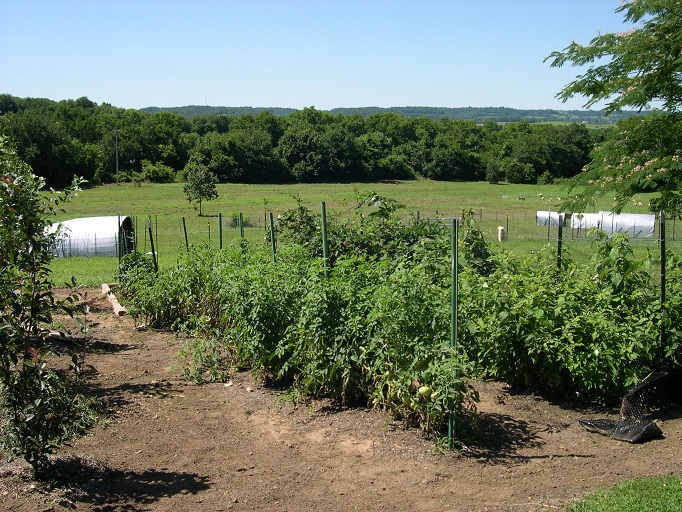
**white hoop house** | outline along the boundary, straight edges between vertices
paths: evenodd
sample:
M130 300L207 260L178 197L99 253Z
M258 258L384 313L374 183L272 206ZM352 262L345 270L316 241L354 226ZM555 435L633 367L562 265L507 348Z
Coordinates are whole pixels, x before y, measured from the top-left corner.
M57 234L53 251L58 258L76 257L120 257L132 251L135 247L133 222L129 216L103 216L99 217L78 218L54 223L48 231Z
M600 228L607 234L618 233L624 233L631 238L650 238L654 237L656 218L656 214L628 214L624 213L618 214L607 211L600 211L602 219Z

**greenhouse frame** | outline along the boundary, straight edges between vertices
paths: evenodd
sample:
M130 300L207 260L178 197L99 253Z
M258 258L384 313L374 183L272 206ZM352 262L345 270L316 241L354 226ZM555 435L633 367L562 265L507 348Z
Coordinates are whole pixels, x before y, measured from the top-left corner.
M77 218L54 223L49 229L49 233L56 235L53 248L55 256L59 258L78 257L121 257L135 249L135 240L133 222L130 216L108 216Z

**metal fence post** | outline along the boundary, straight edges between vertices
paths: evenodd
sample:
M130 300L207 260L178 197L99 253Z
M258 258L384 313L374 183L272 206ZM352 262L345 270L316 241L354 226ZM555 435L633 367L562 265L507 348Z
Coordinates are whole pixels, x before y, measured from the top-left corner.
M273 262L277 261L276 260L276 245L275 232L273 214L272 212L269 213L270 231L270 236L271 240L272 252Z
M189 253L189 248L187 231L185 218L183 215L182 219L182 223L184 235L185 242L186 248L186 252Z
M218 215L218 220L219 240L219 249L222 249L223 247L222 227L222 215L220 212Z
M661 314L660 337L660 341L662 352L663 354L665 352L666 344L666 331L665 324L667 315L666 308L666 248L665 244L666 240L665 223L665 210L660 210L660 223L659 227L660 239L660 275L660 302Z
M557 252L557 269L560 273L561 270L562 258L563 229L564 215L563 213L559 215L558 229Z
M158 264L157 257L154 246L154 242L152 232L152 222L150 218L148 221L148 229L150 241L152 255L155 272L159 273L158 272Z
M457 356L458 318L458 219L454 218L451 224L451 334L450 345L454 350ZM448 416L448 445L450 450L454 450L454 439L456 423L455 410L455 403L450 404L451 409ZM459 376L455 375L456 379Z
M325 276L328 276L330 264L329 259L329 252L327 235L326 216L326 207L325 202L321 202L321 221L322 231L323 253L324 266L325 272Z

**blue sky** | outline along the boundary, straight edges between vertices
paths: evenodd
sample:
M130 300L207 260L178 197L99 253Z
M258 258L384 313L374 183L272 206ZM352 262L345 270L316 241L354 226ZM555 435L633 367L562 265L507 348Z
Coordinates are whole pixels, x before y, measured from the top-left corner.
M572 40L587 44L597 33L626 30L622 15L614 12L620 0L121 0L0 0L0 92L21 97L42 97L56 100L81 98L125 108L162 107L193 105L279 107L331 109L335 107L392 106L476 107L501 106L523 109L580 109L585 100L580 97L563 104L554 96L581 71L576 68L552 68L542 60L553 51L565 48Z

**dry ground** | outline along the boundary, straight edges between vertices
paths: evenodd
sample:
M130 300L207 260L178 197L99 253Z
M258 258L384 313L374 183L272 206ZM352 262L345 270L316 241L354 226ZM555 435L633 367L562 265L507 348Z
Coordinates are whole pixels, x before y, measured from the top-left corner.
M503 384L475 383L481 395L479 426L482 432L475 446L460 454L438 452L418 431L406 430L379 411L360 409L340 410L320 401L296 406L244 374L236 375L230 384L195 385L187 382L171 370L182 341L166 332L136 330L131 317L114 317L107 302L93 289L89 348L90 384L110 415L93 433L63 448L54 458L52 486L31 482L24 462L0 462L0 509L24 511L78 510L83 511L313 511L384 510L429 511L512 511L563 510L570 501L589 491L628 479L680 472L679 457L682 438L682 418L679 410L668 411L661 422L664 438L633 446L584 431L576 421L587 413L566 409L533 396L510 394Z

